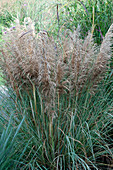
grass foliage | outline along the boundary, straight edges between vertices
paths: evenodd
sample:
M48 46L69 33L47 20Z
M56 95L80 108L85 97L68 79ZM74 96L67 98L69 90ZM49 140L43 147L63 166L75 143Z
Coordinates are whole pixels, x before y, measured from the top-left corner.
M104 82L98 86L98 93L95 95L91 95L87 90L83 93L81 98L72 98L70 95L68 100L64 94L61 98L58 105L56 100L55 107L55 114L51 116L48 112L44 113L44 104L41 95L35 86L30 96L28 93L20 94L20 100L16 95L10 88L5 97L3 93L1 108L1 114L2 124L6 124L9 119L8 126L4 127L4 129L1 135L1 142L2 148L1 152L4 156L2 162L2 167L6 167L12 164L10 168L23 169L66 169L88 169L95 168L93 169L103 168L112 167L112 158L113 148L112 144L113 140L111 136L113 128L113 118L112 114L113 108L113 101L112 103L113 91L109 87L109 80L107 77ZM11 146L10 152L7 151ZM113 87L113 80L112 82L111 82ZM7 106L4 109L3 106ZM12 112L13 116L10 116ZM106 163L104 160L106 157ZM4 158L6 155L7 159Z
M65 22L65 26L71 29L74 24L77 27L78 24L81 25L82 31L82 37L86 36L89 29L93 24L94 28L94 34L96 43L101 43L106 33L106 31L110 26L113 22L113 2L110 0L94 0L96 1L90 0L85 1L87 0L82 1L80 0L76 0L74 1L70 1L70 2L67 7L66 5L65 7L67 15L67 20L70 20L70 22Z
M13 170L27 169L54 170L86 170L101 169L99 170L113 169L113 73L110 67L110 61L112 57L113 31L113 25L111 20L109 20L109 28L98 20L102 14L106 16L106 22L110 17L110 4L106 7L108 1L103 1L104 6L102 9L101 0L94 1L87 1L79 1L73 2L68 1L62 5L51 4L49 11L52 17L52 26L48 14L43 19L44 15L46 4L39 4L42 8L39 10L37 1L31 4L31 1L24 3L20 1L13 1L16 7L22 6L18 9L10 8L12 9L7 16L10 16L12 19L5 20L3 8L0 17L5 21L2 34L2 43L0 47L0 66L6 83L0 87L0 170ZM101 41L95 40L99 36L96 31L97 27L104 30L98 34L102 34ZM64 17L69 17L63 25L62 23ZM57 6L56 16L55 20L54 10ZM97 7L100 12L97 18ZM80 16L80 26L77 21ZM72 26L76 23L77 28ZM35 15L38 10L38 16ZM84 21L81 19L84 15ZM73 24L70 19L73 18ZM83 34L86 35L83 40ZM15 14L18 10L18 15ZM44 22L41 23L41 18ZM14 23L10 24L11 20Z

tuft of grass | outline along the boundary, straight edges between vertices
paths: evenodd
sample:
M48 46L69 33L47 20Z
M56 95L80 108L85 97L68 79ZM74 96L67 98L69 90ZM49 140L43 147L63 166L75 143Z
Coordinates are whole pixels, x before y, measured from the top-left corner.
M113 169L113 109L113 74L111 70L106 74L109 67L109 63L112 58L113 31L112 16L112 5L111 0L108 6L104 0L101 5L101 0L95 1L81 1L67 2L44 4L39 4L37 0L32 1L30 0L26 1L26 5L22 0L4 5L4 10L0 11L0 16L5 22L2 23L2 29L3 38L0 49L0 66L3 71L3 75L6 80L6 86L0 87L0 169L52 169L103 169ZM95 41L101 45L94 44ZM16 19L15 23L10 23ZM73 28L73 23L77 28ZM77 27L79 21L80 26ZM92 30L89 29L92 25ZM102 22L103 18L105 22ZM108 24L106 26L106 20ZM55 36L52 36L53 32Z

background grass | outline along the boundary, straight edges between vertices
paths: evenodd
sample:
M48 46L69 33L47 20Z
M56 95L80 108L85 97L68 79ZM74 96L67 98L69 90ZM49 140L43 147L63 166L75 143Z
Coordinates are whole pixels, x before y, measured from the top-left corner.
M73 0L61 1L53 1L49 0L46 4L46 1L39 1L35 0L33 1L29 0L25 1L18 1L14 0L16 1L5 1L1 2L1 6L2 6L0 14L1 24L4 25L9 26L11 21L17 16L21 21L25 17L31 17L31 19L35 21L38 30L39 29L44 29L52 31L52 30L56 31L64 25L67 28L72 29L73 25L75 28L79 24L81 27L82 36L84 37L88 34L87 33L92 26L93 24L94 28L94 36L96 40L94 40L98 43L100 43L105 35L105 34L110 26L113 22L113 2L109 0L103 0L105 1L99 0L94 0L96 1L90 0L85 1L87 0L82 1L78 0L72 1ZM57 3L58 5L58 16L57 14ZM58 18L59 16L59 25L58 22Z

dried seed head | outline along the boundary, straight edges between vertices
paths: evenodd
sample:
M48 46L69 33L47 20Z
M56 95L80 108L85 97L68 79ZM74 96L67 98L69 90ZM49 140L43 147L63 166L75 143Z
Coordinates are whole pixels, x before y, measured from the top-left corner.
M24 89L30 87L33 82L38 88L48 106L47 108L54 106L55 99L57 96L57 90L59 93L63 93L67 91L72 94L76 91L77 93L81 91L87 81L92 82L93 86L97 85L102 78L103 74L106 70L106 66L111 56L111 48L113 33L113 24L112 24L105 37L99 49L93 41L92 34L89 32L87 37L83 40L78 37L80 33L79 28L72 32L70 30L66 30L63 34L59 34L61 38L55 41L53 37L48 35L47 31L41 31L36 35L35 30L34 24L30 18L25 18L22 26L17 18L16 22L17 24L13 30L7 29L7 34L3 34L4 43L1 50L2 54L1 59L1 63L2 69L8 80L14 89L20 86L24 87Z

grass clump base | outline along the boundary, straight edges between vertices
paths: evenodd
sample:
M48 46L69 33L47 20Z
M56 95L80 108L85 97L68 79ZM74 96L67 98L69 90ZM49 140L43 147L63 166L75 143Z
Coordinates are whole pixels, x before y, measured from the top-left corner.
M1 148L5 148L1 150L2 160L0 166L5 168L9 165L13 165L8 168L25 169L69 169L101 169L112 168L113 138L112 134L113 128L113 117L112 119L113 104L112 99L113 93L110 89L108 80L105 80L104 84L100 84L98 88L98 93L95 95L91 95L88 91L83 93L81 98L73 98L69 95L68 98L64 95L60 96L59 103L56 100L54 114L50 114L49 110L45 112L44 111L45 104L42 102L42 98L38 90L35 86L32 92L32 89L30 95L28 93L20 94L20 100L16 95L12 89L7 90L7 95L1 94L2 98L1 107L1 117L2 123L1 123L3 131L1 137ZM9 153L8 149L11 145L10 151ZM10 117L10 113L13 115ZM7 153L7 156L4 154Z

